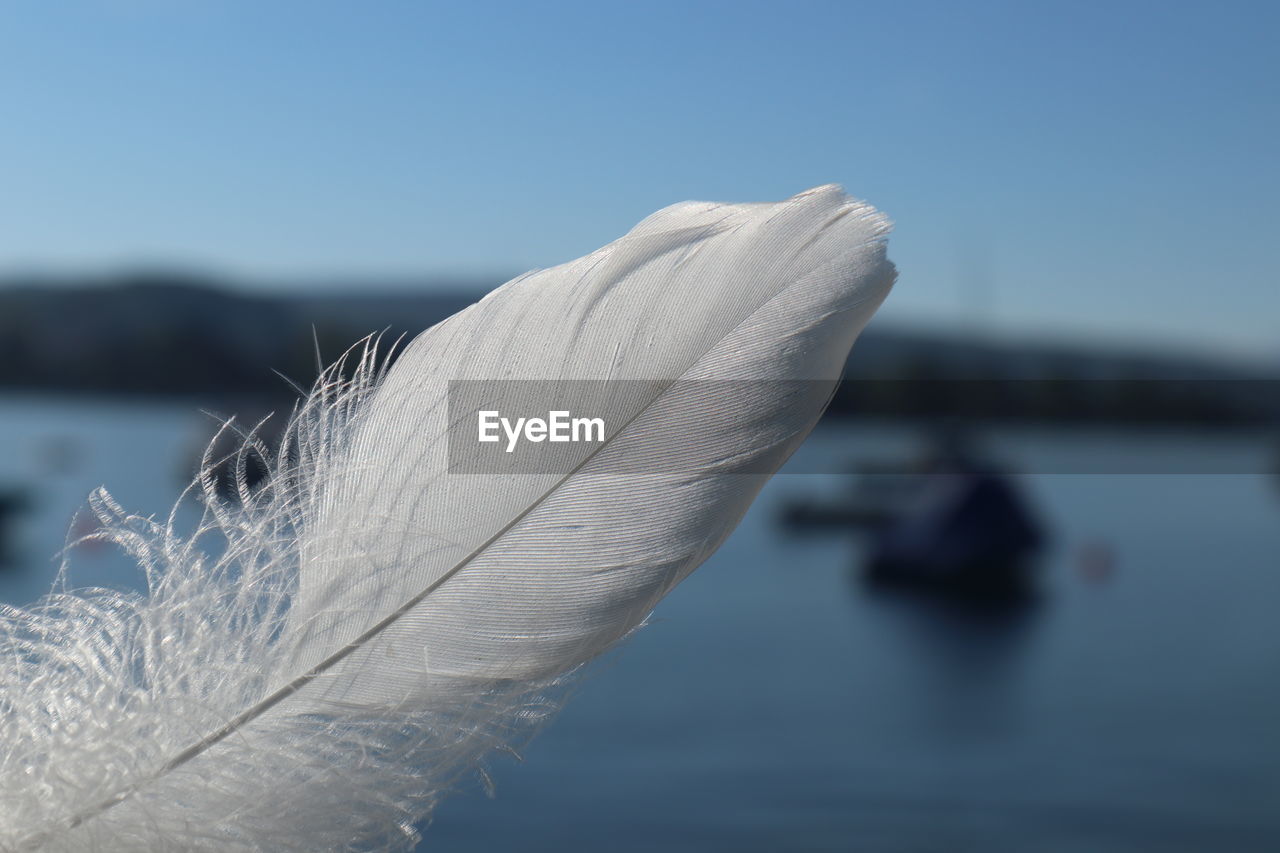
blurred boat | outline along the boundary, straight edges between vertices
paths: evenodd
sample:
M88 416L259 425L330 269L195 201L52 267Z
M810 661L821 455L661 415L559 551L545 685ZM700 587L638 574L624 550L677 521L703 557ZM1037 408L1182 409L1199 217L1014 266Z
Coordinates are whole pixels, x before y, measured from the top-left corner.
M1032 590L1036 560L1047 538L1043 527L1011 475L969 449L968 442L959 434L949 433L937 439L927 453L902 465L861 464L850 477L850 490L836 499L797 501L784 506L783 523L793 530L863 533L868 537L863 577L874 585L916 587L930 591L989 597L1024 594Z
M13 486L0 486L0 567L9 565L12 559L12 534L11 522L14 517L30 508L32 500L29 489Z

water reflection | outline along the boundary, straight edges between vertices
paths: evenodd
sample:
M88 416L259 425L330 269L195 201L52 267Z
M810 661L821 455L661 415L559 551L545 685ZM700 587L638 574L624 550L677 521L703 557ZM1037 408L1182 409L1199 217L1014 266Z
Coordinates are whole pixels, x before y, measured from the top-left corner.
M427 834L423 850L755 850L1014 851L1155 850L1197 853L1228 837L1232 851L1273 851L1280 833L1273 801L1280 788L1274 722L1280 714L1274 605L1280 592L1280 516L1273 482L1256 476L1269 443L1237 447L1118 434L1105 439L1069 433L1029 433L990 443L1030 472L1059 472L1101 454L1150 454L1152 470L1171 470L1158 454L1201 459L1207 470L1252 470L1255 476L1094 477L1035 474L1014 478L1054 535L1038 598L958 597L928 586L868 584L862 570L869 536L844 526L780 533L774 522L801 501L840 500L850 480L830 473L779 478L766 487L753 513L710 561L664 601L654 621L580 687L561 719L531 745L524 764L495 761L499 797L450 797ZM211 422L183 404L169 408L11 404L0 404L0 484L34 486L32 510L14 516L23 569L0 573L0 599L21 606L46 592L71 519L91 488L105 482L124 506L144 513L165 513L188 472L194 433L208 434ZM916 432L896 426L818 432L799 450L807 471L836 471L851 454L900 459L915 447ZM73 584L137 587L137 566L114 550L75 550ZM57 476L41 467L40 436L74 435L78 471Z
M904 670L911 682L910 693L920 701L902 711L918 717L919 727L951 742L976 741L1003 738L1017 731L1025 720L1024 692L1046 603L1041 593L1028 589L1021 594L985 598L932 592L870 583L859 564L849 571L851 591L859 598L858 617L874 619L877 634L904 665Z

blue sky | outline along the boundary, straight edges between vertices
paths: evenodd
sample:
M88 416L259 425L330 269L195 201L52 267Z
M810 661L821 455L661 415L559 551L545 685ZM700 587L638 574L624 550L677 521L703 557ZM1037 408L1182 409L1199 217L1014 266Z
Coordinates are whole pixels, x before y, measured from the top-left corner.
M884 313L902 322L982 324L1016 336L1051 334L1280 352L1279 168L1280 4L1072 3L645 2L619 3L240 2L137 0L53 2L0 2L0 269L100 270L143 262L207 268L279 286L344 275L505 274L570 259L612 239L655 208L690 197L742 201L780 198L819 183L838 182L887 211L898 224L890 249L902 275Z

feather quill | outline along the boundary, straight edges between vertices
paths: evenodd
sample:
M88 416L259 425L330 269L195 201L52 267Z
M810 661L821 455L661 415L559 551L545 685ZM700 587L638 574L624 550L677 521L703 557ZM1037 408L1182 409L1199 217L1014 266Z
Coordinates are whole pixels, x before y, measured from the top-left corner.
M102 489L90 498L105 537L133 554L146 577L146 595L100 590L55 593L31 607L0 612L0 799L0 850L407 850L441 795L496 751L518 744L554 711L559 688L574 672L640 625L657 601L720 545L763 484L812 428L828 399L788 380L837 380L853 340L887 293L896 274L884 253L889 224L877 211L828 185L770 204L683 203L654 213L622 238L578 260L519 277L411 341L389 370L370 343L324 373L291 418L266 485L252 490L241 475L236 506L218 498L210 457L192 491L205 507L198 529L184 536L176 523L129 515ZM593 402L614 426L607 438L562 470L527 473L451 471L448 447L451 380L602 380ZM251 432L238 455L238 469L266 451Z

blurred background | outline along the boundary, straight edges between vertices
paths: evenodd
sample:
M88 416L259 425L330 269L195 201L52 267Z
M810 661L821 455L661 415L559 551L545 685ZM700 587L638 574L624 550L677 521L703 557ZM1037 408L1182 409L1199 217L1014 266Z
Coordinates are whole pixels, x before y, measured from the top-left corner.
M383 3L91 0L54 4L16 0L0 11L0 601L25 605L49 589L64 542L94 530L83 499L102 483L131 511L165 513L188 481L219 416L282 413L325 361L371 331L418 332L520 271L572 259L618 236L651 211L682 199L771 200L834 181L893 216L898 287L857 345L832 411L724 547L658 609L654 625L596 667L559 720L515 762L495 761L496 799L474 784L444 804L425 834L424 850L1270 851L1280 848L1280 420L1276 138L1280 133L1280 8L1272 3ZM83 545L69 553L72 586L138 587L141 575L118 554Z

